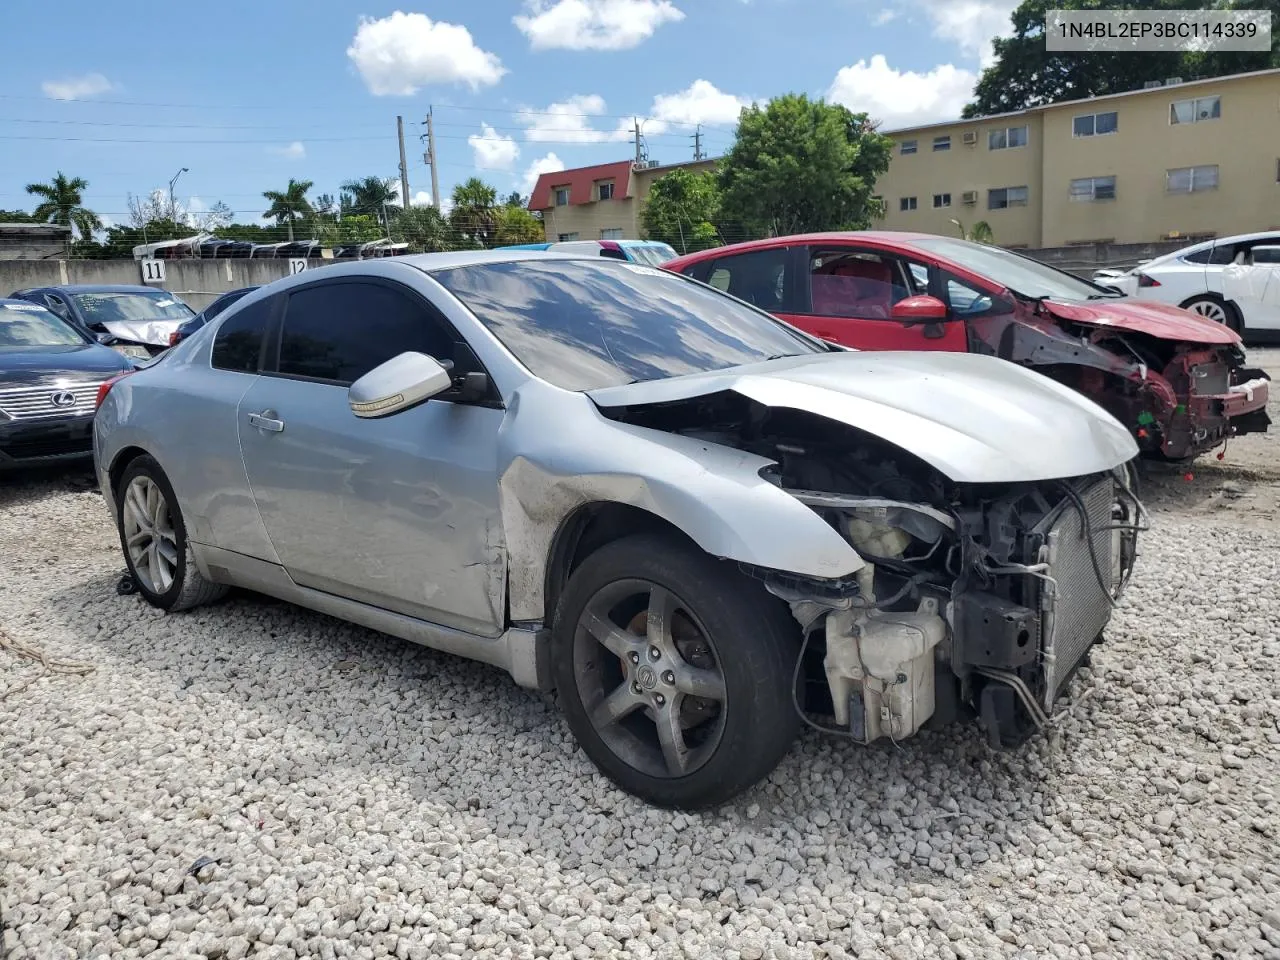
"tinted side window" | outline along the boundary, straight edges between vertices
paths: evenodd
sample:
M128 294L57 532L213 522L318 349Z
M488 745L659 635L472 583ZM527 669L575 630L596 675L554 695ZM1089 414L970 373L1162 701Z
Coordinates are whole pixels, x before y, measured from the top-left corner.
M928 269L922 264L910 264L896 257L867 250L843 248L839 249L811 249L809 259L809 277L811 297L811 312L816 315L866 319L888 319L894 304L909 295L928 293Z
M1187 255L1182 258L1186 263L1206 264L1210 262L1210 256L1213 251L1213 247L1206 247L1206 248Z
M227 318L217 330L213 344L211 361L214 368L241 372L257 373L265 334L270 322L273 305L279 301L273 297L249 305Z
M792 312L797 306L794 294L795 280L792 267L793 258L791 249L777 248L741 254L715 260L709 275L708 282L719 289L769 312Z
M379 365L405 351L421 352L441 361L454 360L454 337L423 305L404 293L383 284L354 281L318 284L298 290L290 295L282 330L278 370L281 374L325 380L348 385Z
M1234 260L1237 248L1235 245L1218 245L1213 248L1211 253L1207 262L1212 265L1226 265L1231 264Z

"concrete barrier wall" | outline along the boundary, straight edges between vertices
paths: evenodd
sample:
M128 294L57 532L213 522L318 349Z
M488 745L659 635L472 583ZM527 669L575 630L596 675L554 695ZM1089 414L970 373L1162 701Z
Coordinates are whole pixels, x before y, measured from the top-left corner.
M288 275L290 261L283 259L176 260L164 260L166 276L165 282L146 284L174 294L198 312L223 293L241 287L265 284ZM131 260L0 260L0 298L22 288L70 284L142 284L141 263ZM314 259L307 264L309 270L334 261Z

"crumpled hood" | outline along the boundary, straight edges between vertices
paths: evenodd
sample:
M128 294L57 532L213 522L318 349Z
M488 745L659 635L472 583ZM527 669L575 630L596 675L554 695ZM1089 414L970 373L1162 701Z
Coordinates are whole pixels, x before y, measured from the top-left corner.
M1206 344L1241 344L1241 337L1225 325L1217 323L1189 310L1154 301L1127 298L1084 302L1043 301L1044 306L1052 315L1069 321L1142 333L1159 339Z
M769 407L803 410L872 433L925 460L957 483L1005 483L1071 477L1109 470L1132 459L1139 451L1128 430L1108 413L1082 395L1039 374L997 358L968 354L900 352L844 352L785 358L712 372L588 391L588 396L601 408L664 403L731 391Z
M168 320L138 321L106 321L99 324L111 335L122 340L149 345L168 346L170 334L176 331L185 320L181 319Z

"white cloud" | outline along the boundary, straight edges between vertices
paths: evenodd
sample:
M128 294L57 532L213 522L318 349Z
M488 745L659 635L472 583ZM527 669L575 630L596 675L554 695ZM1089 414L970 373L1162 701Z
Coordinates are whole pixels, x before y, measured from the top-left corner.
M898 11L891 7L885 7L873 18L872 22L873 26L882 26L894 20L898 15Z
M545 0L526 0L524 13L514 16L513 22L529 39L531 47L536 50L556 49L613 51L633 48L645 41L664 23L683 21L685 14L668 0Z
M606 109L606 102L598 94L572 96L565 101L553 103L539 111L527 108L517 115L517 122L526 127L525 139L538 142L577 143L584 144L614 141L625 141L631 137L630 129L609 131L595 128L590 121L591 117L603 115Z
M70 77L60 80L42 82L42 89L46 97L63 100L77 100L86 99L106 93L114 89L114 84L101 73L90 73L77 77Z
M862 60L839 70L827 94L828 98L856 112L865 112L888 129L940 120L958 119L962 108L971 96L976 77L974 73L948 64L938 65L927 73L894 70L882 54L875 54L869 62Z
M514 138L499 134L493 127L486 123L482 123L481 134L468 136L468 143L472 148L477 167L489 170L511 170L521 153Z
M431 194L427 191L418 191L413 196L411 200L411 206L429 206L432 202Z
M278 146L269 146L265 149L267 153L284 159L294 160L306 158L306 150L304 144L299 141L294 141L286 145Z
M1010 15L1020 0L913 0L933 23L933 36L956 43L966 55L977 57L983 67L990 65L993 59L991 42L994 37L1011 33Z
M462 83L474 90L497 83L506 72L499 57L478 47L466 27L440 21L433 21L424 14L396 11L382 19L362 18L347 54L357 67L369 91L375 95L410 96L428 84Z
M723 92L708 81L700 79L695 81L685 90L672 94L656 95L642 130L645 134L655 135L667 131L673 123L688 128L699 123L714 125L736 125L742 108L752 105L752 100ZM629 139L633 133L630 120L619 124L619 131Z
M541 174L565 170L564 162L553 152L549 152L544 156L533 161L525 172L522 184L522 194L530 194Z

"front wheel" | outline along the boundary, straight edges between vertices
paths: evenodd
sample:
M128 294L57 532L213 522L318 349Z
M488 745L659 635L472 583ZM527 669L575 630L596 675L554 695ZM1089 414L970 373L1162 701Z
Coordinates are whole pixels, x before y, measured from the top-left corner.
M140 594L152 605L168 611L183 610L218 599L227 592L227 588L203 578L194 560L187 537L185 526L172 486L157 462L152 457L144 455L130 462L124 471L116 490L117 525L127 566Z
M598 768L622 788L655 805L690 809L724 803L768 774L788 751L799 726L790 690L800 631L783 603L728 565L672 538L640 535L609 543L584 561L571 576L556 613L553 629L554 670L560 699L575 739Z

